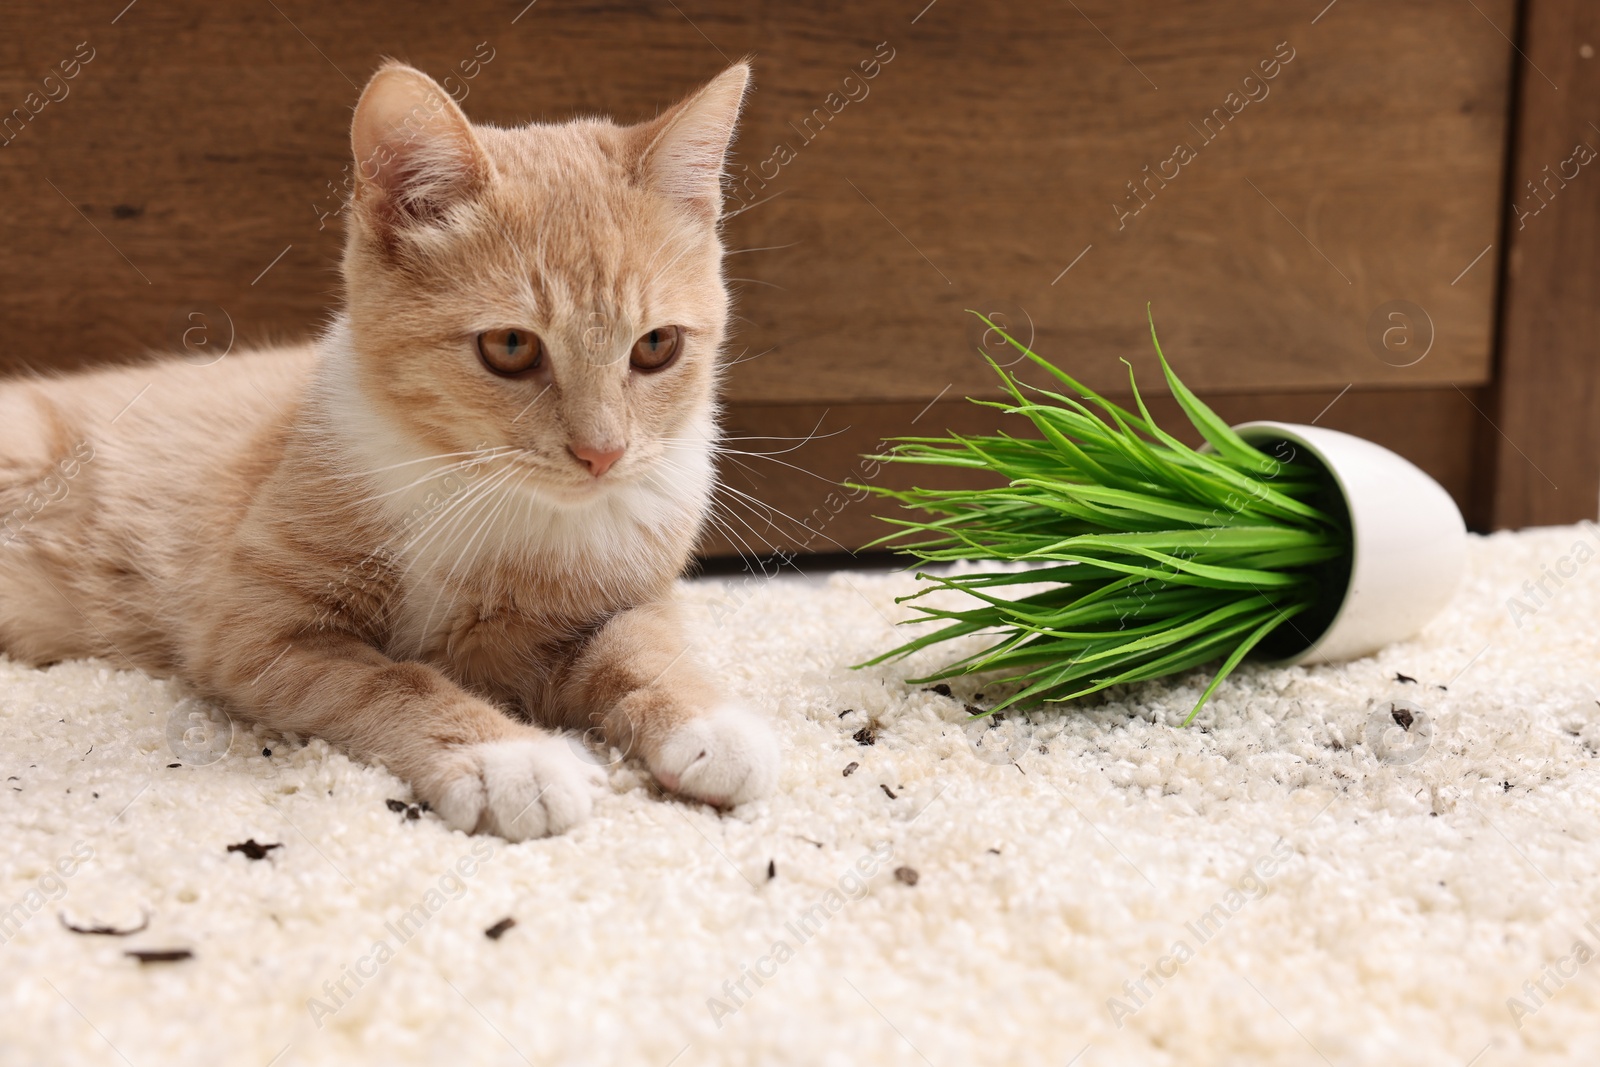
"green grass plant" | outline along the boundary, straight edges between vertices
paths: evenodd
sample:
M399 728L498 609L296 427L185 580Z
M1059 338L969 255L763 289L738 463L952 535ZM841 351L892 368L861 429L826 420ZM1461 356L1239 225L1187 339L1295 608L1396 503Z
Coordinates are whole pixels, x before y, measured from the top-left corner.
M1015 686L1015 692L990 708L1070 701L1116 685L1153 679L1221 660L1185 725L1247 654L1272 633L1342 594L1350 547L1345 519L1320 464L1281 459L1247 443L1186 387L1169 366L1150 322L1157 357L1172 395L1210 449L1196 451L1157 426L1128 367L1134 411L1114 403L1078 382L981 315L991 329L1064 388L1061 392L1026 385L990 358L1009 400L972 402L1002 410L1033 430L1032 434L896 438L882 460L991 472L1001 485L959 490L860 488L905 506L905 513L885 519L898 529L878 541L930 563L984 561L1035 565L946 574L918 571L924 587L906 598L920 614L911 622L944 623L861 666L893 660L952 639L986 635L985 646L912 683L924 684L979 672ZM950 609L919 602L936 589L969 594L968 606ZM1045 586L1043 590L1008 597L1013 586Z

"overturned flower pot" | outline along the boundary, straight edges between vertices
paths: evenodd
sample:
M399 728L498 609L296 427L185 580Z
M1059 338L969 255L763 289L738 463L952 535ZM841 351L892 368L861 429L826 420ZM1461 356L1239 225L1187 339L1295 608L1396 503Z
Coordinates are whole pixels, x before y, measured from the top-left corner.
M1272 456L1315 462L1325 472L1329 490L1324 507L1340 509L1350 535L1349 555L1328 565L1342 572L1342 578L1329 583L1332 588L1344 587L1324 604L1267 636L1258 651L1278 663L1326 663L1358 658L1415 635L1448 604L1462 580L1466 562L1466 530L1458 508L1443 487L1404 457L1360 437L1317 426L1260 421L1233 427L1241 438Z

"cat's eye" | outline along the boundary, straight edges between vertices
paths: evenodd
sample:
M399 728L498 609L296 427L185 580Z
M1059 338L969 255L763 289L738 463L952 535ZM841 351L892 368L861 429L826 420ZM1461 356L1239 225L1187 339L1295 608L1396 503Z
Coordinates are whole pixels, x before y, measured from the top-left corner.
M538 368L542 361L542 345L537 335L521 327L486 331L477 335L477 347L480 358L487 369L501 376L515 376Z
M630 361L632 368L648 373L662 370L674 361L682 345L682 328L677 326L667 326L653 329L638 339L633 348Z

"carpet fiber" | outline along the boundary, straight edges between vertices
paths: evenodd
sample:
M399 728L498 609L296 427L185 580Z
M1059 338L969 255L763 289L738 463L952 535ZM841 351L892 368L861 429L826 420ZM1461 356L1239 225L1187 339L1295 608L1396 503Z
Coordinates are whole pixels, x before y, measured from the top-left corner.
M711 1064L1126 1064L1557 1064L1600 1060L1600 812L1600 628L1596 530L1565 528L1473 539L1470 577L1451 608L1418 639L1344 667L1241 669L1187 729L1177 727L1204 685L1204 673L1123 689L1069 710L968 726L963 705L993 703L996 692L957 684L951 696L903 684L899 666L852 672L847 666L891 646L909 576L843 572L815 580L701 580L684 584L707 662L777 726L786 756L779 795L727 815L663 798L634 764L618 764L592 821L566 837L515 845L450 832L385 771L356 764L322 744L237 729L227 754L214 760L183 743L197 709L174 686L92 662L37 671L1 662L0 1053L2 1064L587 1064L692 1067ZM191 954L141 963L131 950ZM947 653L928 650L910 664L926 670ZM126 937L66 929L136 929Z

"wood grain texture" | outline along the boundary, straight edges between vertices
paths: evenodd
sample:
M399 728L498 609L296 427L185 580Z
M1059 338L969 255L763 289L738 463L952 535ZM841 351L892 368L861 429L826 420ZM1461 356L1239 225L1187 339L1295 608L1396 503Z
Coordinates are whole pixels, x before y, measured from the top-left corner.
M1508 528L1594 519L1600 510L1600 127L1600 7L1584 0L1528 0L1524 15L1516 126L1510 172L1501 349L1486 477L1493 479L1491 524Z
M503 124L605 111L627 121L651 115L740 55L754 55L758 86L740 139L735 204L763 200L729 224L733 260L743 299L745 362L730 377L735 400L917 400L993 387L973 348L967 306L1032 315L1039 343L1099 386L1121 380L1119 358L1146 351L1137 326L1153 300L1171 347L1191 357L1191 384L1210 391L1487 381L1493 275L1483 264L1450 283L1494 237L1510 47L1490 23L1510 24L1511 0L1424 0L1404 5L1344 0L1312 22L1322 5L1265 1L1019 5L990 0L923 5L822 3L502 3L207 4L189 0L96 8L17 0L0 43L0 108L17 106L83 40L96 56L0 153L9 255L0 260L0 366L71 366L174 343L195 306L220 307L242 342L304 335L336 298L337 193L348 155L347 122L359 85L386 54L458 80L474 118ZM1436 333L1428 359L1401 370L1377 359L1365 340L1372 310L1395 298L1425 307ZM1114 205L1182 141L1198 152L1122 230ZM1243 79L1286 45L1295 57L1254 91ZM1264 90L1205 141L1205 116ZM463 76L482 41L494 58ZM772 169L780 143L795 157Z
M1041 346L1100 388L1121 380L1120 358L1147 351L1137 327L1152 300L1171 346L1192 356L1190 384L1210 391L1487 380L1494 274L1482 264L1451 284L1495 237L1510 46L1470 5L1341 3L1311 26L1318 4L1114 4L1068 5L938 4L915 26L884 30L897 49L864 101L850 104L814 142L802 143L788 121L814 107L844 68L848 50L828 64L801 47L764 55L768 99L751 118L742 147L748 156L775 142L794 144L797 158L769 188L761 244L795 246L763 255L754 277L786 289L751 288L745 298L752 352L772 351L741 371L738 399L929 398L949 383L957 395L993 387L972 349L964 308L1009 309L1015 322L1031 317ZM1428 359L1403 370L1380 361L1366 343L1367 322L1382 303L1410 299L1431 314L1436 336ZM1197 128L1284 41L1296 57L1208 145ZM1158 167L1181 142L1198 153L1122 230L1113 204L1133 205L1125 184ZM1510 4L1478 5L1488 17L1509 24ZM797 389L796 364L812 376Z
M983 484L968 473L870 462L885 437L920 434L1012 432L1029 436L1031 429L1022 419L965 402L943 401L934 404L734 405L728 415L729 447L772 455L724 457L722 468L723 491L716 524L699 551L706 558L786 552L795 554L852 552L890 531L875 515L892 513L889 505L839 489L840 483L865 480L872 484L950 488ZM1474 506L1475 472L1473 445L1482 428L1483 389L1400 390L1372 389L1284 394L1227 394L1207 396L1207 401L1230 424L1261 418L1315 424L1365 437L1401 453L1439 481L1469 514ZM1160 425L1191 444L1200 444L1170 395L1151 393L1146 399Z

